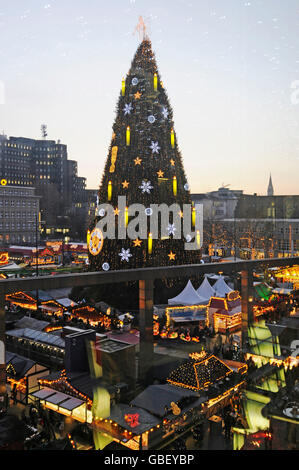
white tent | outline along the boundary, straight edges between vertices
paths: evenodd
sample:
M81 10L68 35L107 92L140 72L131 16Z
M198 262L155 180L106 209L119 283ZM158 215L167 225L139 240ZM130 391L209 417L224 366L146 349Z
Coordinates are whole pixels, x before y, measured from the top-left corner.
M213 288L216 292L216 296L221 297L226 297L224 296L233 290L226 284L226 283L223 278L224 277L220 277L213 286Z
M16 263L12 262L12 263L7 264L1 267L0 270L3 271L16 270L20 270L21 268Z
M202 298L208 300L206 301L210 300L211 297L215 295L215 291L211 285L210 284L207 278L205 277L202 283L196 291L198 295Z
M174 298L170 299L168 299L168 304L171 305L197 305L202 304L204 303L204 299L200 297L194 288L190 280L189 280L186 286L180 294Z

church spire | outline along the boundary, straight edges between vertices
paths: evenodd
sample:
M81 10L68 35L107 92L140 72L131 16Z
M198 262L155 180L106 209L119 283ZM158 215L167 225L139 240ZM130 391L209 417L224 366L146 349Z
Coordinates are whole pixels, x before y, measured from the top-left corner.
M268 196L272 196L274 195L274 191L272 181L271 173L270 172L270 177L268 187L267 194Z

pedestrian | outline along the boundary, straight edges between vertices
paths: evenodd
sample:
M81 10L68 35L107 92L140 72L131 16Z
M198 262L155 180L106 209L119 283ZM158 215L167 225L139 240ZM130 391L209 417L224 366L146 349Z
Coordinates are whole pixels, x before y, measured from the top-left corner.
M225 414L224 421L225 439L229 440L230 439L231 431L232 421L232 417L230 412L229 412Z

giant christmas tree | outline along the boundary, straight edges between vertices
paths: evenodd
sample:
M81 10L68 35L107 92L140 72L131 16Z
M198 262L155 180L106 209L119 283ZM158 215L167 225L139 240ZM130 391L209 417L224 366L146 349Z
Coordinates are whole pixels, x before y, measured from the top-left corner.
M160 231L158 239L150 240L150 204L165 204L169 206L175 203L179 205L179 217L184 218L183 204L191 204L190 193L174 128L173 115L166 91L157 67L150 40L145 37L138 48L127 76L123 80L117 107L111 142L98 195L98 205L105 203L113 206L116 228L116 239L105 238L100 251L89 255L90 267L91 271L104 270L113 270L155 266L169 266L196 263L200 262L200 251L185 251L186 234L184 238L182 227L177 227L174 218L167 221L167 236L162 237ZM143 204L146 209L146 237L118 239L117 234L117 227L121 219L127 225L131 219L118 206L119 196L126 196L126 203L128 207L135 203ZM97 210L96 217L90 229L91 232L99 220L106 215L104 210ZM173 238L178 231L182 234L180 239Z

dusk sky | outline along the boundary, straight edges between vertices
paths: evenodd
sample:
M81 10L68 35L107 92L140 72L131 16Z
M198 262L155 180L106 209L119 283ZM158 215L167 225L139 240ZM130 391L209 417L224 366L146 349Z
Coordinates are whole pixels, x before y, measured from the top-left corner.
M41 138L40 126L44 122L48 127L48 138L67 144L69 158L78 161L79 175L87 177L87 188L98 188L111 139L112 129L122 78L127 73L140 40L138 34L133 34L140 15L144 17L162 78L174 112L175 129L192 193L216 190L223 184L232 189L242 189L247 193L266 194L269 177L271 171L275 194L299 194L299 93L294 97L296 82L299 89L299 0L109 0L0 0L0 84L3 97L0 107L0 131L9 136Z

